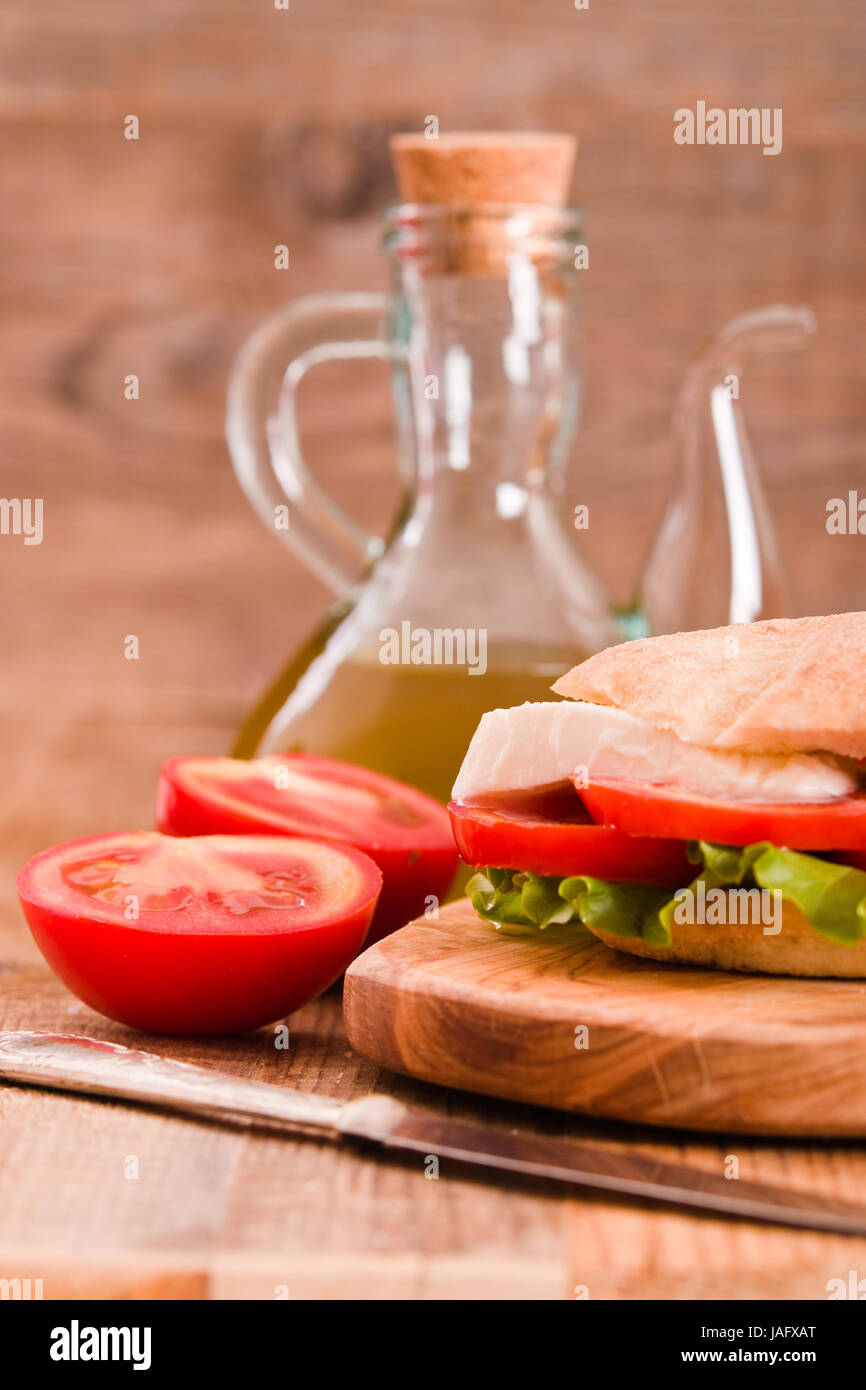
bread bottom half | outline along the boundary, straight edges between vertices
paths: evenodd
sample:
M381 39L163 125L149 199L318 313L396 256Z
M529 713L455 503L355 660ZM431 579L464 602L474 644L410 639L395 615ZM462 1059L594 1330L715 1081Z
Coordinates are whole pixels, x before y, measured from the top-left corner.
M866 938L851 946L836 943L815 930L795 906L785 903L781 915L781 932L765 936L762 924L737 922L717 925L678 923L672 924L672 944L668 947L653 945L637 937L621 937L590 927L596 936L613 950L664 962L684 963L724 970L807 977L866 978ZM727 899L733 906L730 890Z

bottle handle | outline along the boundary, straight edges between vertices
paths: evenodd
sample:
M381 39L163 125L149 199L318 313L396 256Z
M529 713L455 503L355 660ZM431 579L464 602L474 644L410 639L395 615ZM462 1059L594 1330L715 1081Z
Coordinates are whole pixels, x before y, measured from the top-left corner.
M385 294L347 293L308 296L295 301L262 324L245 343L234 364L228 385L226 436L236 475L250 504L266 525L340 598L350 594L363 570L383 552L384 541L365 532L332 500L311 473L303 457L298 431L296 401L299 384L310 368L327 361L367 358L392 359L393 353L384 332L389 300Z
M704 347L686 373L674 415L678 486L668 504L644 569L639 600L624 616L622 623L626 636L752 621L762 617L781 616L787 609L786 586L774 530L746 430L740 399L741 376L752 356L805 347L816 331L815 317L809 308L775 305L748 312L728 322ZM702 498L709 484L708 460L712 459L712 473L720 480L729 546L728 589L709 612L702 598L701 581L706 574L702 555L708 539L699 530Z
M764 611L773 614L785 610L784 581L774 532L756 470L739 398L740 379L749 358L804 347L818 329L813 311L801 306L773 305L744 313L726 323L699 355L685 378L675 413L675 426L686 473L700 469L699 436L708 391L711 426L720 469L729 533L731 582L728 623L754 622Z

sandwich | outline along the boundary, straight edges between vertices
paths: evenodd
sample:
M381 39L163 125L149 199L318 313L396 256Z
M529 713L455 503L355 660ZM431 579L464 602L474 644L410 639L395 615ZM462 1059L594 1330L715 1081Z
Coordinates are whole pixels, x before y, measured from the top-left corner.
M866 612L769 621L637 640L607 649L574 667L552 686L559 699L485 713L459 770L449 810L460 854L477 871L466 888L477 913L505 931L588 930L614 950L668 962L786 975L866 978Z

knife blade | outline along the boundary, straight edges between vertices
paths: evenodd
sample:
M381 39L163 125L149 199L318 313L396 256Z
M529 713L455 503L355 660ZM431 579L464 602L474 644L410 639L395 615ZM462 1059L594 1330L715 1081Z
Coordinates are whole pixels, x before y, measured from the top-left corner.
M520 1174L564 1184L777 1224L866 1237L866 1207L773 1185L730 1179L691 1166L660 1162L646 1153L608 1150L597 1145L504 1130L411 1110L389 1096L375 1094L348 1102L255 1081L116 1044L79 1036L22 1031L0 1032L0 1078L17 1083L148 1104L214 1120L263 1124L289 1133L375 1145L389 1151L420 1154L485 1169Z

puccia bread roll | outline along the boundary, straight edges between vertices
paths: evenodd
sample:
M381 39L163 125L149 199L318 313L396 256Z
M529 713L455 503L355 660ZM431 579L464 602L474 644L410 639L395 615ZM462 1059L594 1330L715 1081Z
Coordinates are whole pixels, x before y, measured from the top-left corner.
M479 870L467 889L478 912L505 930L588 929L616 950L663 961L788 975L866 977L866 692L866 613L758 623L647 639L608 649L577 666L553 686L565 699L488 712L478 727L457 778L449 811L463 858Z
M793 905L782 904L780 935L764 936L762 922L735 920L724 925L672 923L670 946L655 945L638 937L620 938L597 928L590 928L599 939L612 949L653 960L733 971L799 976L842 978L866 978L866 941L844 947L822 937ZM730 914L733 890L727 890L726 897Z
M622 708L661 729L673 730L683 741L708 746L771 754L823 750L858 758L866 757L866 692L863 685L866 656L866 613L849 613L820 617L767 621L645 639L607 649L572 669L555 683L553 690L564 697Z

